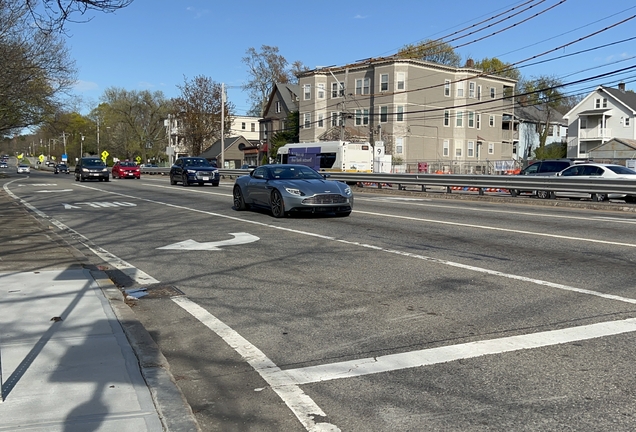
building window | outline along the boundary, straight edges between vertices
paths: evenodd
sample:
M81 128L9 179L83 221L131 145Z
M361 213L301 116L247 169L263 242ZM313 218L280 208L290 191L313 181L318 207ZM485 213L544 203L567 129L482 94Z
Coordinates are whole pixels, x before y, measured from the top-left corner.
M450 117L451 115L450 110L445 110L444 112L444 116L443 125L447 127L450 126Z
M463 127L463 112L461 111L457 111L456 114L456 127Z
M581 117L579 120L580 124L580 128L582 129L586 129L587 127L587 121L586 117Z
M304 119L303 126L306 130L307 129L311 127L311 113L304 113Z
M471 158L475 156L475 145L474 141L468 141L467 146L467 157L471 157Z
M400 155L404 154L404 140L402 137L399 137L395 138L395 148L396 154Z
M625 120L625 124L623 124L627 127L630 126L630 117L626 117Z
M495 147L494 143L488 143L488 154L494 154L495 152Z
M255 132L255 123L251 123L251 132Z
M317 127L319 128L323 128L324 126L324 115L323 113L319 113L318 115L317 113Z
M405 90L405 73L403 72L399 72L397 73L396 84L396 90Z
M464 82L462 81L456 83L457 93L457 97L460 98L464 97Z
M475 124L474 116L474 112L470 111L466 114L468 114L468 127L470 128L474 128Z
M482 114L478 113L476 115L476 127L477 129L481 129L481 115Z
M482 86L480 85L478 86L477 87L477 99L481 101L482 95Z
M389 75L387 74L381 74L380 77L380 91L388 91L389 81Z
M358 95L366 94L370 94L370 80L369 78L365 78L363 79L356 79L355 84L355 94Z
M491 87L490 90L490 95L491 99L495 99L496 97L496 89L493 87Z
M489 125L490 127L494 127L495 125L495 117L494 115L490 115L489 118Z
M367 109L359 109L355 110L355 125L357 126L368 125L369 123L369 110Z
M404 107L403 105L399 105L398 107L397 105L396 120L398 122L403 122L404 120Z
M344 82L333 82L331 86L331 92L332 98L344 97Z
M281 105L280 101L276 101L275 104L275 111L276 113L280 113L281 111Z
M449 80L445 80L444 83L444 96L450 97L451 93L451 81Z
M382 123L386 123L388 120L388 108L387 106L384 106L380 107L380 122Z
M476 94L476 83L474 82L469 82L469 98L475 98Z
M444 157L448 157L449 155L449 140L444 140L443 143L443 155Z
M338 112L332 112L331 115L331 126L333 127L338 126L342 126L343 124L342 119L343 121L343 118L342 113Z
M241 126L242 130L246 130L246 123L244 122L242 122Z
M304 92L304 100L310 100L311 98L311 85L309 84L307 84L303 86Z
M603 108L607 108L607 99L605 98L603 98L602 108L603 106Z
M455 143L455 157L460 158L462 157L463 153L463 145L462 141L456 140Z
M317 86L317 98L320 99L324 99L325 97L325 84L323 83L318 83Z

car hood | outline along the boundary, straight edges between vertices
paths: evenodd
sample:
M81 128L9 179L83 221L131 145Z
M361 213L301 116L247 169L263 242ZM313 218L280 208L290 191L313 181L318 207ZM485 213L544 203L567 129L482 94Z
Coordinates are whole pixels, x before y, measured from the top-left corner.
M282 187L295 188L299 189L308 195L322 193L335 193L342 194L348 186L344 183L338 181L318 179L283 179L279 180L270 180L271 183Z

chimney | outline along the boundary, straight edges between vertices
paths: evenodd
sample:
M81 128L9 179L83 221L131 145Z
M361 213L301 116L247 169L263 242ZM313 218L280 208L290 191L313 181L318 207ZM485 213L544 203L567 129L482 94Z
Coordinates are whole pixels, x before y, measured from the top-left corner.
M466 60L466 66L464 67L470 68L474 68L474 60L470 58Z
M618 89L622 92L625 93L625 84L624 82L620 82L618 85Z

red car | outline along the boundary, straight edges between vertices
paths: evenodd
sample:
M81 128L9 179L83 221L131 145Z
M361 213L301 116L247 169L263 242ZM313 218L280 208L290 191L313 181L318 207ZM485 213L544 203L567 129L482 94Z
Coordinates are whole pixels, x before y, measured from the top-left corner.
M114 164L112 171L112 175L113 179L118 178L131 178L140 179L140 170L139 166L135 163L131 161L119 161Z

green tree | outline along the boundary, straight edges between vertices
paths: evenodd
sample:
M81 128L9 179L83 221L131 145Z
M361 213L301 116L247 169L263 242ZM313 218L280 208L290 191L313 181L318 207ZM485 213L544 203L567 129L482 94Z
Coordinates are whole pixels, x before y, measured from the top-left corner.
M416 59L450 66L459 67L461 63L461 56L457 54L451 45L445 42L430 40L427 39L417 44L407 44L398 51L397 56L401 58Z
M176 115L181 121L182 127L180 134L184 136L187 147L187 151L190 155L197 156L201 154L206 143L212 143L221 138L222 99L222 85L205 76L197 76L191 80L184 78L184 84L178 87L182 94L173 100L173 104ZM225 136L229 135L234 111L234 105L226 101L224 105L224 123L223 128Z
M278 149L286 144L299 142L299 111L293 111L288 113L285 124L285 129L277 132L273 135L270 141L271 148L269 151L270 157L275 158L277 154Z
M498 59L494 57L492 58L485 58L481 60L475 62L475 67L489 74L509 78L518 81L521 79L521 74L519 70L508 63L505 63Z

